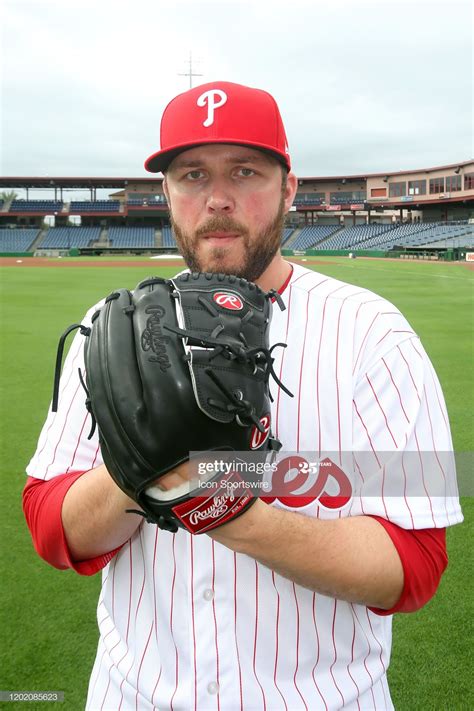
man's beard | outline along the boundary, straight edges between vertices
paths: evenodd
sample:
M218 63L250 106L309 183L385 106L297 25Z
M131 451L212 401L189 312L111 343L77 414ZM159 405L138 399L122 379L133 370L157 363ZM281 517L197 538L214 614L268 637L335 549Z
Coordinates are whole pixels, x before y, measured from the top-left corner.
M190 271L195 272L209 271L232 274L254 282L265 272L280 248L285 217L284 208L284 201L282 196L277 213L273 221L258 233L251 238L247 229L229 216L223 215L212 217L195 232L194 236L185 233L175 221L170 209L170 219L179 249ZM209 251L205 259L201 259L196 248L202 243L203 236L212 232L219 232L238 233L243 243L243 254L239 260L232 261L228 259L228 248L216 246Z

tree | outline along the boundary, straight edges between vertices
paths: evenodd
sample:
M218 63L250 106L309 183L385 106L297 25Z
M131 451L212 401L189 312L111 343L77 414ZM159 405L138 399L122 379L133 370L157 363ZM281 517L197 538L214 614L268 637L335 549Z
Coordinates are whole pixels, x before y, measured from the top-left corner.
M4 191L0 193L0 201L7 202L15 200L18 196L18 194L14 191Z

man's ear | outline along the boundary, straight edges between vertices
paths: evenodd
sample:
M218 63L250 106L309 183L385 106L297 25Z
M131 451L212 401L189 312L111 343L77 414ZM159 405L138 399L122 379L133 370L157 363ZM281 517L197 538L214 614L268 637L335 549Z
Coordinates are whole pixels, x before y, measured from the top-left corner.
M284 193L284 203L285 213L287 213L293 204L298 185L298 180L295 174L290 171L287 176L286 186Z

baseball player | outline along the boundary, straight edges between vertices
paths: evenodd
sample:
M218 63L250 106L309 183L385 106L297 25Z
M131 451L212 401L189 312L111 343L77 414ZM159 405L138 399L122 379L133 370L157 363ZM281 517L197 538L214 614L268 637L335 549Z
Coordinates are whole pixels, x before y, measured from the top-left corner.
M393 709L386 676L390 659L392 614L417 610L433 596L446 565L445 528L462 520L451 453L452 445L446 409L437 377L416 333L394 306L373 293L284 261L279 251L283 222L297 190L280 112L274 99L264 91L221 81L193 88L170 101L161 121L161 147L145 164L150 172L164 172L164 188L178 245L190 270L232 273L279 292L286 310L275 309L271 323L271 343L284 342L288 348L275 350L274 371L294 395L293 399L279 389L272 404L273 427L286 452L300 453L299 462L312 467L305 452L331 465L318 492L303 490L298 473L231 522L202 535L165 531L126 511L135 505L114 483L103 464L96 434L89 440L90 418L76 371L83 366L83 339L78 335L71 346L62 374L58 413L49 413L28 469L23 505L36 549L51 565L89 575L102 571L102 584L97 613L100 635L85 708L92 710L170 709L218 711L352 709ZM162 478L162 488L171 490L187 477L186 463ZM86 314L83 324L89 325L96 306Z

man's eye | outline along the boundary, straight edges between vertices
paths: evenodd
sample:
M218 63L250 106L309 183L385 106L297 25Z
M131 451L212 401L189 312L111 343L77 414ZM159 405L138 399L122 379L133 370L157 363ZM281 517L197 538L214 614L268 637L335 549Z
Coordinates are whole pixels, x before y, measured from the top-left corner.
M241 168L240 170L239 168L239 173L244 177L249 177L255 174L255 171L249 168Z
M203 172L199 170L195 170L188 172L186 175L186 179L193 181L199 180L203 175Z

